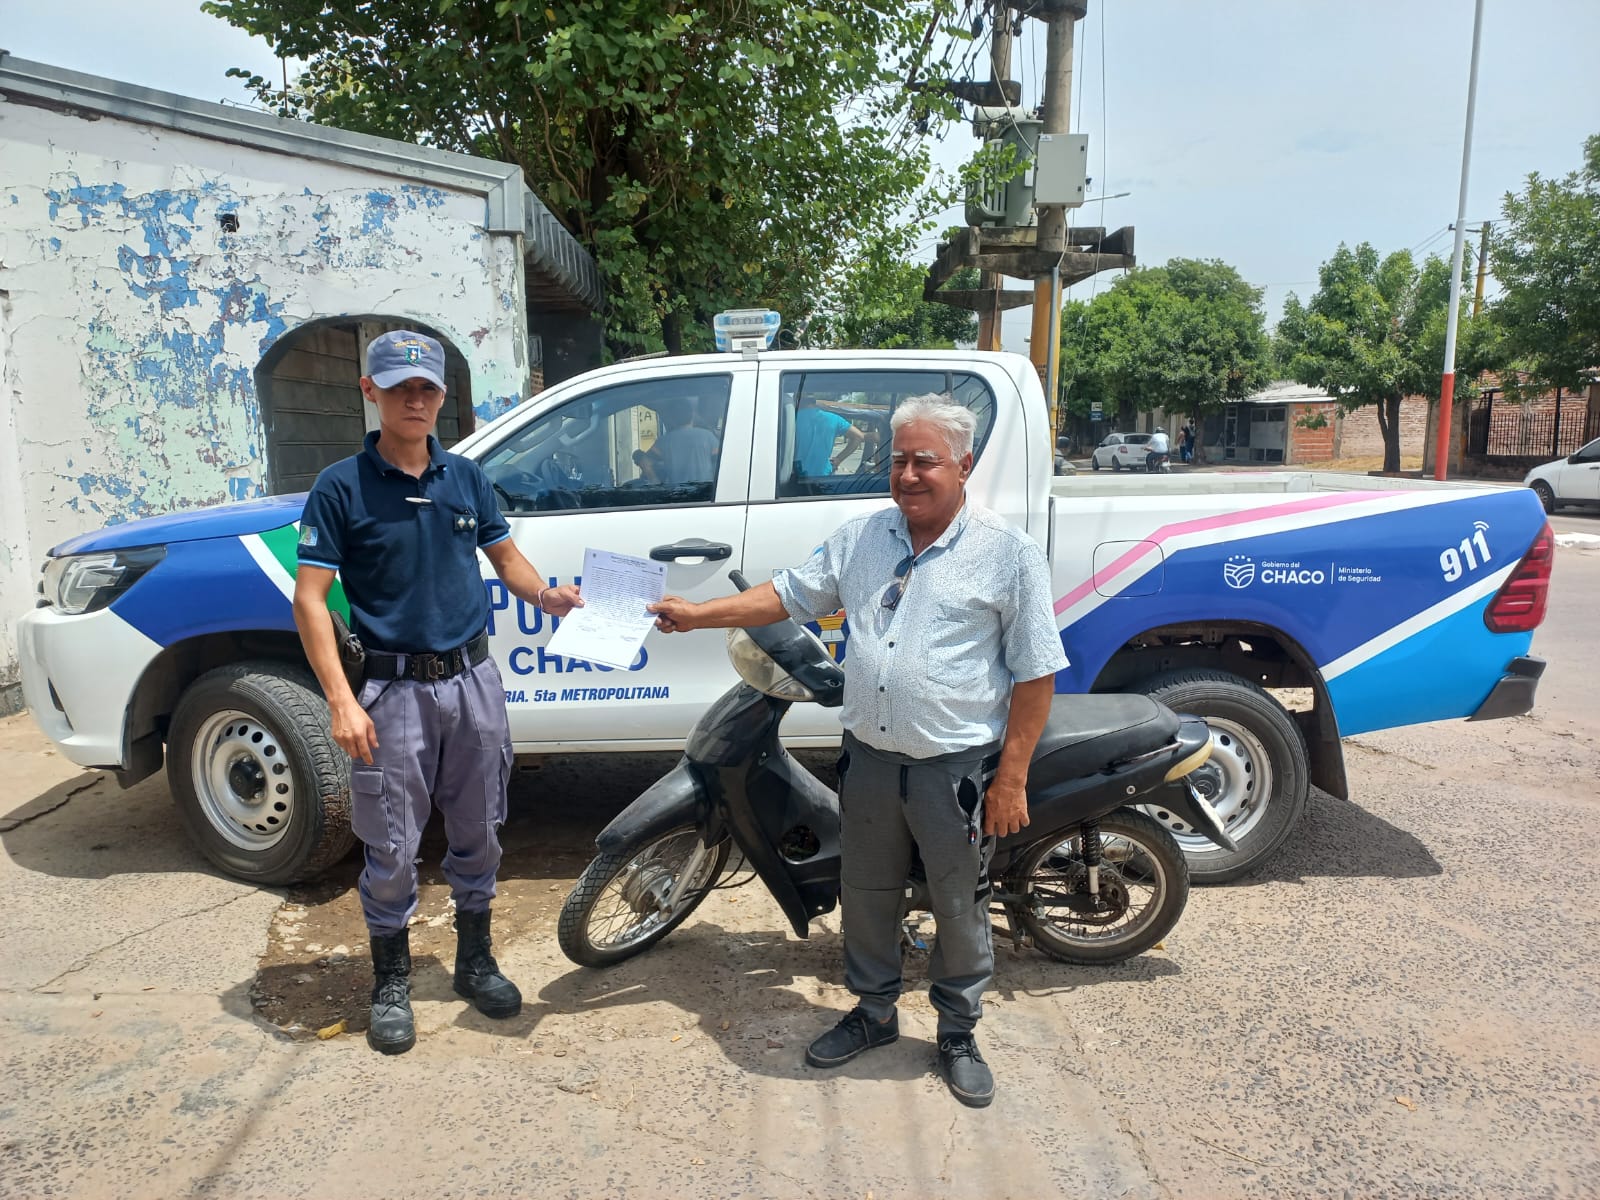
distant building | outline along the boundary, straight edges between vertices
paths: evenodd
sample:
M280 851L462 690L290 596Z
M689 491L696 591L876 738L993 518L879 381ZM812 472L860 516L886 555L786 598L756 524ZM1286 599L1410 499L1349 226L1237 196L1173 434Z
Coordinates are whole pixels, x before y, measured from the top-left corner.
M0 713L17 705L14 618L33 603L38 566L52 544L100 525L207 504L306 489L321 466L356 449L371 418L357 388L364 342L383 329L417 326L445 343L452 398L440 420L440 436L449 443L552 382L599 362L601 283L593 260L529 190L518 167L198 101L0 55L0 634Z
M1290 465L1331 460L1339 457L1343 418L1336 403L1324 390L1281 380L1205 418L1199 440L1199 461L1211 464Z

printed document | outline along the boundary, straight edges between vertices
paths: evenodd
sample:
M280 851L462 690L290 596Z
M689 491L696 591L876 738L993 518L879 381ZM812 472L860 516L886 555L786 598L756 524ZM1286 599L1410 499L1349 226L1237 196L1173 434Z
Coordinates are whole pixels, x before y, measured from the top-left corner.
M581 588L584 605L562 618L546 649L550 653L626 670L635 660L656 618L644 606L664 598L667 564L592 548L585 550Z

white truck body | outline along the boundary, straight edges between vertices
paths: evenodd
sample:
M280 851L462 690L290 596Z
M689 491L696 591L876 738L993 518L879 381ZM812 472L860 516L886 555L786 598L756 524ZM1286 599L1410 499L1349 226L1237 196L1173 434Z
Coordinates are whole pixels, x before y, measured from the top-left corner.
M1055 477L1044 401L1033 366L1020 356L970 352L789 352L626 361L567 381L473 433L452 449L478 462L496 485L517 544L552 582L573 581L587 547L670 560L667 589L695 600L729 593L731 568L755 582L806 558L829 531L854 515L887 505L888 414L906 395L949 390L980 414L979 448L968 497L1008 518L1048 550L1068 667L1057 680L1059 691L1133 689L1182 671L1224 671L1252 686L1309 688L1313 703L1296 714L1312 781L1344 794L1341 735L1419 721L1527 710L1533 691L1525 663L1537 617L1494 624L1487 613L1541 538L1545 519L1532 492L1292 471ZM19 637L26 699L41 726L73 761L139 778L160 766L176 707L202 674L240 661L303 664L290 613L299 497L281 497L111 527L55 548L55 579L68 559L161 547L160 561L93 611L68 612L50 594L23 620ZM507 593L484 561L492 649L505 681L513 739L519 753L678 749L701 712L734 681L718 631L649 639L633 669L620 671L549 655L552 620ZM633 465L678 402L712 415L721 447L713 481L690 491L651 490ZM796 398L808 391L864 433L865 441L828 477L802 477L796 458ZM785 723L795 745L824 746L839 738L835 712L802 704ZM817 631L848 662L848 613L822 621ZM199 772L205 748L181 747L168 770ZM562 463L572 484L550 483L549 464Z

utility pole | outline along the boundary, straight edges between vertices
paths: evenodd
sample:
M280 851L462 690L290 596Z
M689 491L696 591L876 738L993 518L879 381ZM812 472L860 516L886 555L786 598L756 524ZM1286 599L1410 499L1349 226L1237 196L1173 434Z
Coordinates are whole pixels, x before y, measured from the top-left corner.
M1043 256L1056 256L1049 274L1036 279L1030 350L1048 401L1052 447L1055 443L1058 422L1059 354L1061 312L1061 262L1067 250L1066 205L1050 204L1036 206L1038 226L1036 248ZM1075 24L1087 15L1088 0L1036 0L1027 11L1047 22L1046 61L1041 118L1041 139L1069 133Z
M1485 220L1480 226L1480 241L1472 316L1476 319L1481 313L1484 297L1490 222Z
M1014 80L944 81L936 85L945 94L976 105L973 132L986 141L1008 143L1030 160L1027 173L1001 186L990 182L968 192L965 227L940 244L924 280L923 299L979 314L979 349L1000 348L1000 311L1033 303L1032 357L1048 400L1053 438L1056 422L1061 295L1063 288L1106 270L1134 269L1134 228L1066 227L1066 209L1083 203L1086 189L1087 138L1069 133L1074 22L1086 15L1088 0L986 0L995 23L990 62L997 74L1008 62L1013 6L1020 16L1042 19L1048 26L1048 68L1039 116L1020 112L1020 86ZM981 288L942 290L959 269L976 266L981 273ZM1005 276L1037 282L1033 291L1000 287Z
M1004 278L1003 273L985 270L981 272L979 288L986 303L978 311L979 323L977 349L985 351L998 351L1002 348L1001 307L1000 295ZM1011 62L1013 19L1008 0L990 0L991 40L990 54L992 86L998 89L1002 81L1009 78Z
M1464 245L1465 221L1481 39L1483 0L1475 0L1460 183L1452 259L1444 359L1437 429L1434 478L1440 482L1446 479L1450 457L1456 345Z

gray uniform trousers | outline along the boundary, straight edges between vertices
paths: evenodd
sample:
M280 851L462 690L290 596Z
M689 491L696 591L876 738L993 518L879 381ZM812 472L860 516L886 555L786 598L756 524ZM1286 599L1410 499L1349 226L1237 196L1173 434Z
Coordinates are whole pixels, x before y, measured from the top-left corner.
M375 937L404 930L417 907L417 855L422 832L435 805L443 817L449 849L441 865L458 911L486 911L494 895L501 850L497 833L507 814L506 787L513 759L502 680L492 656L459 675L434 682L366 680L357 697L373 721L379 742L371 766L357 759L352 766L352 829L365 846L365 865L358 887L368 928Z
M993 951L985 872L991 843L982 836L982 764L999 746L979 747L936 758L911 759L868 746L846 732L841 760L841 891L846 985L870 1016L881 1021L890 1015L902 990L901 930L906 884L915 845L925 868L938 939L929 960L930 998L938 1014L938 1035L971 1032L981 1015L982 995L993 979Z

